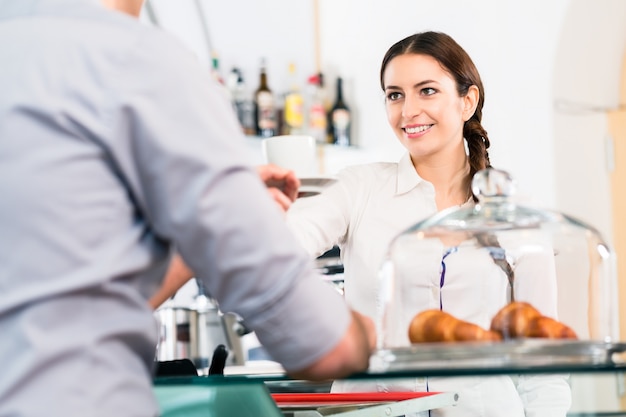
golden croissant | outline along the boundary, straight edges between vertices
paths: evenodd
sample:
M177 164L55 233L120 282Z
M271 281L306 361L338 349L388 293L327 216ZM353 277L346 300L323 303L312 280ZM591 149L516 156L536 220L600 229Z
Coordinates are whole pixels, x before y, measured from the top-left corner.
M471 341L498 341L502 339L501 335L496 332L484 329L478 325L458 319L450 314L436 309L423 311L415 316L411 322L409 329L409 338L412 343L429 342L448 342Z
M576 333L568 326L552 318L543 315L531 305L525 302L512 302L503 307L493 318L489 330L469 322L461 320L446 312L436 309L425 310L416 315L412 320L409 327L409 339L412 343L435 342L490 341L499 341L504 339L523 338L577 339Z
M504 307L493 317L490 328L493 331L500 333L504 339L513 338L526 337L558 339L577 339L576 333L568 326L554 319L543 315L531 305L525 302L512 302Z

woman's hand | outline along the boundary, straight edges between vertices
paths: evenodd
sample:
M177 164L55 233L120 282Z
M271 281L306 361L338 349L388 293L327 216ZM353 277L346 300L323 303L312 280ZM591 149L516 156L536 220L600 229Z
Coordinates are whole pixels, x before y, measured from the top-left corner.
M266 184L269 193L283 211L287 211L291 204L296 200L300 183L294 172L272 164L262 165L257 167L257 171L261 179Z

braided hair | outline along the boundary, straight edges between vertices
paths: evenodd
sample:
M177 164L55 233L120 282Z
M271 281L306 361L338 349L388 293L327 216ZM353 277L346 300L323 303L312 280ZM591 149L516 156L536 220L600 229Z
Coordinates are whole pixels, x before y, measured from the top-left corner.
M476 172L491 166L488 151L490 143L487 133L481 124L484 101L484 88L478 71L468 54L455 40L445 33L430 31L426 31L409 36L397 42L389 48L382 61L380 72L380 87L385 90L384 79L384 73L389 62L397 56L407 54L418 54L431 56L439 62L442 67L448 71L455 81L459 96L464 97L472 85L476 86L479 91L479 99L474 114L464 123L463 134L468 146L469 153L470 173L467 183L467 195L473 197L477 201L471 190L471 180Z

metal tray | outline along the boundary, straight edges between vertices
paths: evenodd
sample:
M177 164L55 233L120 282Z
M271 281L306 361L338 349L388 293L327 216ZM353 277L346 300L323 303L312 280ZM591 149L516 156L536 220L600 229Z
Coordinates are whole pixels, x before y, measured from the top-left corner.
M616 362L615 354L626 351L626 343L587 341L569 341L549 339L518 339L501 342L426 343L416 344L407 347L388 349L380 349L373 355L370 367L371 372L419 369L457 368L469 369L473 368L522 367L533 367L567 365L591 365L612 364Z

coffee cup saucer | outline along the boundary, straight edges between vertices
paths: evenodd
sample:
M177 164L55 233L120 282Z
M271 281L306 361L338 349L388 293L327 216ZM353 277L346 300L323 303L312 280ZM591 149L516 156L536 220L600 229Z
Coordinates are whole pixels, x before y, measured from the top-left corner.
M300 183L300 187L298 191L298 198L307 197L319 194L326 188L332 185L337 182L336 178L325 176L312 176L310 177L299 177Z

